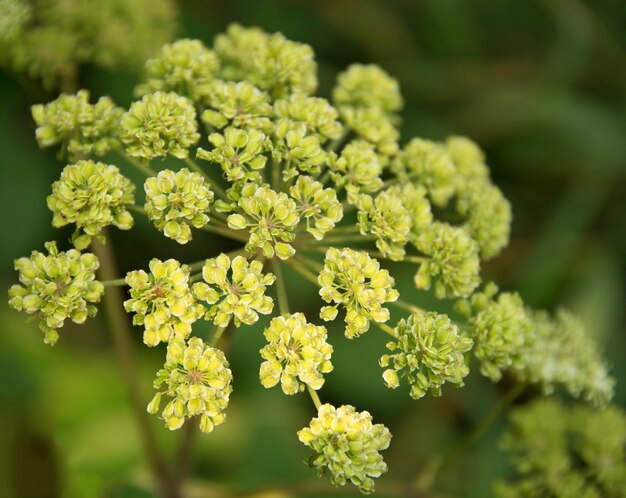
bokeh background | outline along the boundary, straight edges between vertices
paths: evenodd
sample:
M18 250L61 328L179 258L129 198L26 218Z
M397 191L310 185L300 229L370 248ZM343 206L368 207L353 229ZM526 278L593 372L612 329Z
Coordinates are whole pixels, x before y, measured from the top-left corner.
M514 218L511 244L500 257L485 265L484 274L508 289L517 288L529 306L551 309L564 304L579 314L605 351L618 382L615 403L626 407L625 271L626 230L626 4L621 0L384 0L270 0L180 0L177 36L196 37L207 43L230 22L259 26L313 46L319 63L320 94L327 97L336 73L352 62L377 62L399 80L406 101L402 129L403 141L415 135L439 140L452 133L470 136L484 148L495 180L513 204ZM44 345L35 324L29 325L2 300L0 307L0 497L148 497L146 467L109 336L101 316L83 326L66 326L55 349ZM193 464L193 489L201 496L331 496L336 492L302 463L309 456L294 434L314 414L308 396L286 397L276 390L267 391L257 383L262 324L236 331L229 355L236 380L226 425L196 441ZM375 332L348 343L338 329L331 329L335 368L322 391L323 399L367 409L396 436L385 456L391 471L378 481L379 496L394 496L394 482L410 482L433 455L442 454L472 428L496 401L501 391L474 372L464 389L444 388L444 397L411 401L405 393L384 389L377 361L386 340ZM13 75L0 70L0 224L0 288L16 282L12 261L51 240L67 241L70 231L52 230L45 198L63 166L50 151L38 151L28 107L38 98ZM490 497L493 482L510 474L497 442L504 418L443 475L437 485L439 496ZM142 267L153 257L177 257L191 263L229 247L202 232L184 249L141 222L131 233L112 232L122 272ZM110 71L86 64L80 68L79 82L96 96L110 94L119 105L128 106L141 67ZM150 399L152 376L163 360L163 350L142 347L138 329L135 339L145 398ZM293 285L293 306L313 313L318 305L315 288L288 273ZM160 444L173 459L178 435L168 432L155 420ZM411 274L401 277L399 285L411 289ZM415 297L428 304L428 296Z

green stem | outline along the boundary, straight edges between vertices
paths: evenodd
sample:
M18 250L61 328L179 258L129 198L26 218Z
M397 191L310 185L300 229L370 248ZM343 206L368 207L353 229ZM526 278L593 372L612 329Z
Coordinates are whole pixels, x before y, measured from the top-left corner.
M322 404L318 395L316 391L313 389L307 384L307 390L317 410L319 410Z
M399 299L397 300L389 303L401 309L402 309L406 310L412 313L417 313L421 314L426 312L424 311L426 310Z
M147 216L144 208L138 205L132 204L127 204L126 207L128 209L142 215Z
M437 464L426 468L426 472L420 473L414 483L415 490L426 491L430 490L432 486L440 475L443 470L456 462L460 456L468 450L487 430L514 401L523 393L527 386L525 383L519 383L510 389L490 410L477 426L450 452Z
M224 333L228 328L228 325L224 327L217 327L212 336L209 342L209 345L214 348Z
M122 286L126 285L126 283L125 278L117 278L119 279L107 280L100 282L106 287Z
M196 162L189 158L184 161L192 170L202 175L213 188L218 195L224 200L228 201L229 199L225 191L199 166Z
M179 493L171 481L151 428L150 422L146 409L147 405L141 394L138 372L136 367L137 363L130 338L132 331L126 316L123 311L122 304L124 297L119 287L110 287L105 294L103 300L105 311L121 370L123 379L126 385L144 449L155 479L159 484L162 496L168 498L178 497ZM118 273L110 238L107 245L94 242L93 251L100 261L99 278L104 281L113 280Z
M286 287L282 271L280 264L276 259L272 259L271 262L272 269L276 276L276 289L280 313L283 314L288 314L290 313L289 309L287 293Z
M247 242L248 240L243 234L239 234L231 229L226 229L210 224L208 224L204 226L203 225L202 230L212 233L220 235L224 237L236 240L242 242Z
M377 237L357 234L353 235L348 235L341 237L330 237L324 238L321 242L328 244L342 244L352 242L368 242L377 240ZM319 242L312 238L311 244L316 244Z

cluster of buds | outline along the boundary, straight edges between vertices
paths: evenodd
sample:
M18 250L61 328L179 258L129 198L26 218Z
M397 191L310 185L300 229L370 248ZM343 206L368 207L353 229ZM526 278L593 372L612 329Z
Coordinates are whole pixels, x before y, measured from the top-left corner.
M349 405L336 408L320 401L318 394L331 370L332 336L324 326L308 321L302 312L291 313L290 293L281 268L287 266L320 290L319 319L330 322L343 312L345 337L354 339L374 327L393 337L380 361L384 384L393 389L407 381L412 399L441 395L444 383L462 386L475 357L481 373L496 383L507 373L518 381L539 384L547 394L560 385L572 394L603 405L611 398L613 381L600 354L578 321L563 311L554 319L526 308L517 293L499 293L492 283L481 288L481 261L496 256L508 243L511 218L510 203L492 182L482 150L466 137L450 137L441 143L417 137L399 145L399 113L403 102L398 83L379 66L355 64L339 75L330 100L313 95L317 85L316 64L311 47L259 29L233 25L209 47L197 40L182 40L168 45L146 64L145 79L136 87L136 100L125 113L106 97L90 105L86 91L32 108L40 146L60 145L60 156L80 161L65 168L48 201L56 227L75 222L78 231L72 242L85 251L108 224L129 230L133 221L126 208L145 215L163 235L182 244L191 242L193 227L240 244L228 254L207 253L201 262L151 261L149 267L105 284L129 286L130 297L124 304L149 347L165 343L166 361L153 386L159 391L148 407L173 431L191 417L199 417L202 431L209 432L224 421L233 378L223 348L234 328L253 325L264 315L276 314L265 330L266 345L260 350L260 383L268 389L279 384L285 394L310 393L318 414L297 436L315 452L309 463L335 485L354 484L365 494L374 491L374 480L388 469L380 454L391 443L389 430ZM53 343L65 318L81 323L94 313L105 286L94 278L99 260L74 249L62 253L49 243L50 256L37 253L16 261L21 283L10 288L10 306L39 316L48 343ZM133 187L115 166L94 162L89 156L104 154L115 149L121 163L146 175L144 208L134 206ZM204 318L217 327L209 343L194 336L193 324ZM401 265L414 275L414 285L398 286ZM451 303L434 304L438 300L457 300L457 314L445 315ZM405 315L390 326L392 306ZM160 411L161 397L172 398ZM426 302L436 309L420 309Z

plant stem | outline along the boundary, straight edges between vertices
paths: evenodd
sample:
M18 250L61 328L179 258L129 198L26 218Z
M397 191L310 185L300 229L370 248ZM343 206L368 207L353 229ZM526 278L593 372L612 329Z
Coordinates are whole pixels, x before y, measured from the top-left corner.
M154 476L160 487L161 495L165 498L178 498L179 494L169 477L166 467L150 425L150 421L147 413L145 400L142 398L137 369L137 363L130 338L132 330L122 308L123 295L119 287L109 287L103 298L105 311L124 381L126 385L146 456L152 469ZM95 240L93 247L93 251L100 261L99 278L103 280L114 280L118 272L110 240L107 236L108 244L101 244Z
M320 263L302 255L303 254L301 254L297 255L297 257L300 262L304 263L309 266L309 268L316 272L321 272L323 269L323 265Z
M425 310L417 306L411 304L402 300L399 299L397 300L389 303L401 309L402 309L406 310L412 313L425 313Z
M290 314L289 308L286 287L282 271L280 264L276 259L272 259L271 262L272 269L276 276L276 287L279 309L281 314Z
M519 383L512 387L489 411L477 426L450 452L438 463L433 467L427 468L426 474L420 473L414 483L414 488L423 491L429 491L436 480L443 470L456 462L460 456L472 446L513 402L523 393L527 386L525 383Z
M249 240L242 234L240 234L230 229L226 229L214 225L208 224L202 227L202 230L212 233L220 235L224 237L228 238L242 242L246 242Z
M224 200L228 201L229 199L225 191L204 171L196 162L189 158L184 161L192 170L202 175L211 185L217 194Z
M117 278L119 279L107 280L100 282L106 287L122 286L126 285L126 283L125 278Z
M321 407L321 402L319 397L316 391L313 389L307 384L307 390L317 410Z

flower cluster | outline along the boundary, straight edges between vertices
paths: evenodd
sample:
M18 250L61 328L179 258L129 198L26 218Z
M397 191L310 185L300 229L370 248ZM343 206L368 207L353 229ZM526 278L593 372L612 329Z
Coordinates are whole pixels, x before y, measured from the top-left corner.
M513 482L499 482L496 487L496 496L503 498L517 498L532 496L561 497L622 497L626 488L626 413L613 405L601 411L592 410L585 406L566 407L556 400L547 399L538 401L515 410L510 418L510 425L502 440L502 445L511 456L512 463L519 477Z
M188 148L199 140L200 136L197 130L196 111L190 100L173 92L157 92L145 95L141 101L134 102L126 113L122 117L120 123L120 136L125 145L127 153L131 156L148 160L169 155L185 160L188 156Z
M54 345L58 338L57 330L63 326L66 319L71 319L74 323L81 324L89 317L95 316L97 309L95 304L100 301L104 292L104 285L96 280L95 273L99 266L99 260L91 253L82 254L74 249L64 252L58 250L55 242L47 242L45 245L48 255L34 250L29 258L20 258L15 261L15 268L19 273L20 284L13 285L9 290L9 305L19 311L24 311L29 314L37 314L40 328L44 334L44 343Z
M63 169L60 179L52 184L52 193L47 199L48 208L53 212L52 226L61 227L74 222L77 228L72 237L72 241L77 249L83 250L91 243L91 237L104 238L100 233L106 226L113 225L122 230L130 230L133 225L133 219L126 206L134 203L134 184L120 173L117 167L89 160L69 165Z
M275 277L272 273L263 274L263 264L259 261L247 261L243 256L238 256L231 260L227 255L221 254L216 258L206 260L202 270L203 282L199 282L193 285L193 294L200 300L211 305L204 318L212 320L217 326L224 327L228 325L233 317L237 327L242 323L249 325L255 323L259 318L258 313L269 314L273 309L273 299L265 295L266 287L274 283ZM227 273L231 270L230 279Z
M155 346L162 342L168 342L175 338L187 338L191 332L191 325L202 316L205 310L203 306L196 301L189 288L189 267L180 265L178 261L171 259L164 261L152 259L149 264L150 274L142 270L128 272L125 281L130 287L130 299L124 302L125 309L130 313L134 313L133 324L145 327L143 338L145 344L149 346Z
M366 493L373 492L373 480L387 469L379 453L389 445L389 431L352 407L322 404L318 392L333 368L327 327L311 324L289 301L301 297L288 286L298 276L319 288L321 319L329 323L345 310L345 337L352 339L375 327L392 336L379 362L386 385L393 389L406 382L412 399L441 395L444 383L462 386L469 371L470 356L478 361L481 373L496 383L506 371L514 382L539 384L547 395L558 386L599 405L612 397L614 381L596 347L573 315L559 311L555 317L527 309L516 292L499 292L494 283L481 286L481 261L496 256L509 242L512 208L501 190L492 183L484 152L468 138L453 136L439 142L416 136L400 144L399 115L403 102L398 83L379 66L354 64L338 75L330 100L313 95L317 85L316 64L311 47L259 29L232 25L209 46L188 38L167 44L146 63L143 80L135 89L136 98L126 113L105 96L92 105L85 90L32 108L41 147L56 145L69 162L48 199L54 226L77 225L71 241L81 251L110 224L126 230L134 224L127 207L145 216L165 237L187 245L195 228L232 240L231 252L216 255L224 245L210 241L198 262L184 264L174 259L150 261L149 271L138 270L100 283L95 278L98 259L74 250L62 253L50 242L48 256L36 252L15 262L21 283L9 289L11 307L38 315L46 342L53 344L66 317L79 323L94 314L105 287L128 285L130 294L124 305L149 346L167 343L167 358L154 383L158 392L147 410L160 414L169 429L178 429L187 418L198 416L204 433L223 422L233 379L224 353L213 346L226 345L234 327L252 325L275 310L269 287L275 283L282 314L268 318L259 376L264 387L280 386L286 395L308 391L319 413L298 437L315 451L309 463L338 486L350 482ZM115 165L96 162L95 157L115 151L124 165L146 176L144 210L133 205L134 187ZM202 317L217 326L210 344L193 335L192 325ZM16 26L12 35L23 50L23 34L42 24L35 5L32 19ZM604 458L603 449L591 446L581 454L581 459ZM458 301L454 321L443 313L453 303L439 303L443 299ZM94 0L107 13L123 0ZM94 245L108 267L110 246ZM0 64L7 32L0 18ZM123 23L102 31L111 34L129 28ZM69 10L86 2L63 0ZM130 5L143 4L148 0L125 0ZM392 329L390 305L397 308ZM170 398L163 410L159 407L163 396ZM153 1L155 11L167 0ZM402 285L405 271L410 285Z
M485 286L483 292L476 292L469 300L459 302L457 306L462 313L469 317L469 322L472 328L471 333L475 343L474 354L481 363L481 373L495 382L500 380L503 370L509 368L514 364L518 367L520 351L523 347L532 327L532 321L518 293L501 293L496 297L498 290L496 284L490 283Z
M345 322L347 326L345 332L346 337L353 338L369 330L370 320L377 322L386 322L389 318L389 310L381 305L387 302L392 302L398 299L399 295L398 291L394 289L395 282L387 270L381 269L377 260L371 257L365 252L357 251L347 248L341 250L333 248L327 250L325 257L323 270L319 274L318 281L321 287L319 293L324 301L336 305L323 307L319 316L326 321L333 320L337 314L337 306L342 305L346 310Z
M429 257L427 261L421 265L415 276L415 283L418 289L430 289L433 278L435 279L434 290L437 297L468 297L480 283L480 263L477 243L463 229L439 222L434 222L415 239L415 245L419 251Z
M202 114L201 118L206 125L221 129L230 126L248 129L257 129L266 132L270 132L272 128L271 116L273 111L268 94L246 81L238 81L238 82L215 80L209 88L209 92L203 99L208 107Z
M200 229L210 221L207 213L212 202L214 195L209 186L201 175L184 168L177 172L166 170L160 171L156 177L151 177L146 180L144 187L146 194L145 212L148 217L161 232L167 237L173 239L182 244L188 243L192 239L190 225Z
M196 98L201 94L206 92L219 68L219 62L214 52L204 46L200 40L182 39L169 44L164 45L159 56L148 60L145 65L145 82L138 86L135 91L137 95L141 96L159 91L172 92L191 98Z
M376 239L376 246L382 254L396 261L402 260L405 254L404 246L408 243L412 227L412 220L411 213L405 208L402 198L398 196L395 190L388 189L381 192L374 198L368 195L362 195L358 202L359 211L358 218L361 235L374 235Z
M405 377L410 385L410 396L415 399L423 397L428 391L435 396L442 396L441 386L447 382L462 386L463 380L468 374L469 370L463 355L472 348L473 340L463 336L456 325L445 315L432 312L427 313L413 313L408 319L400 321L394 330L397 339L387 343L387 348L392 353L381 356L380 364L384 369L383 378L388 387L394 389L398 387L400 378Z
M260 131L252 129L248 130L230 127L225 130L224 134L213 133L209 136L209 140L214 147L211 152L199 147L197 154L198 158L219 164L224 172L224 177L230 182L238 182L242 181L261 182L261 177L259 171L264 169L267 159L263 154L266 149L266 136Z
M264 256L270 258L275 255L284 260L292 256L296 251L289 243L293 241L295 237L294 231L300 220L298 215L295 201L282 191L278 193L266 185L261 186L251 183L244 186L237 204L239 212L231 214L228 218L228 226L234 230L241 230L248 229L250 234L246 249L252 255L257 249L261 250Z
M226 417L225 413L232 390L232 375L227 359L222 351L204 344L200 338L195 337L186 342L174 341L169 344L164 368L158 371L153 388L160 390L154 397L148 406L148 413L158 413L163 395L172 398L166 405L161 414L167 428L173 430L180 428L186 420L195 416L200 416L200 428L203 433L210 433L217 426L223 423Z
M264 387L271 388L280 382L284 394L295 394L305 389L305 385L317 390L321 388L324 383L323 374L332 371L333 367L330 360L333 349L331 345L326 342L327 334L325 327L308 323L302 313L279 316L272 319L269 326L264 331L265 338L269 342L260 352L264 360L260 369L260 380Z
M391 438L389 430L383 424L373 424L371 415L367 412L357 412L353 406L345 405L336 408L329 404L319 406L317 418L312 419L309 426L297 432L301 442L312 449L314 453L309 460L309 464L318 470L320 475L330 474L331 483L335 486L342 486L349 482L359 487L361 493L368 494L374 491L374 479L387 471L387 466L379 452L388 448Z
M63 94L55 100L45 105L39 104L33 106L31 110L33 118L37 125L36 137L40 147L48 147L59 144L63 145L61 150L71 160L92 154L102 156L111 150L119 148L118 125L124 111L116 106L110 98L101 96L95 104L89 104L89 91L81 90L75 95Z
M316 65L312 48L305 44L294 42L285 38L281 33L268 34L257 28L245 28L237 24L229 25L226 33L217 36L215 40L215 49L223 64L221 74L223 78L231 80L246 80L266 91L274 98L280 98L294 93L311 94L317 87Z
M300 176L292 187L290 187L290 195L296 201L298 215L306 221L306 231L312 235L317 240L322 240L325 234L333 229L343 216L343 208L341 203L337 199L336 191L331 188L324 188L321 183L308 176Z
M546 394L552 393L557 386L562 386L574 397L582 396L586 400L598 405L606 404L612 397L615 380L608 374L608 368L595 343L588 334L582 322L568 310L560 309L553 318L545 311L532 312L533 325L520 352L520 359L516 374L523 380L539 384Z

